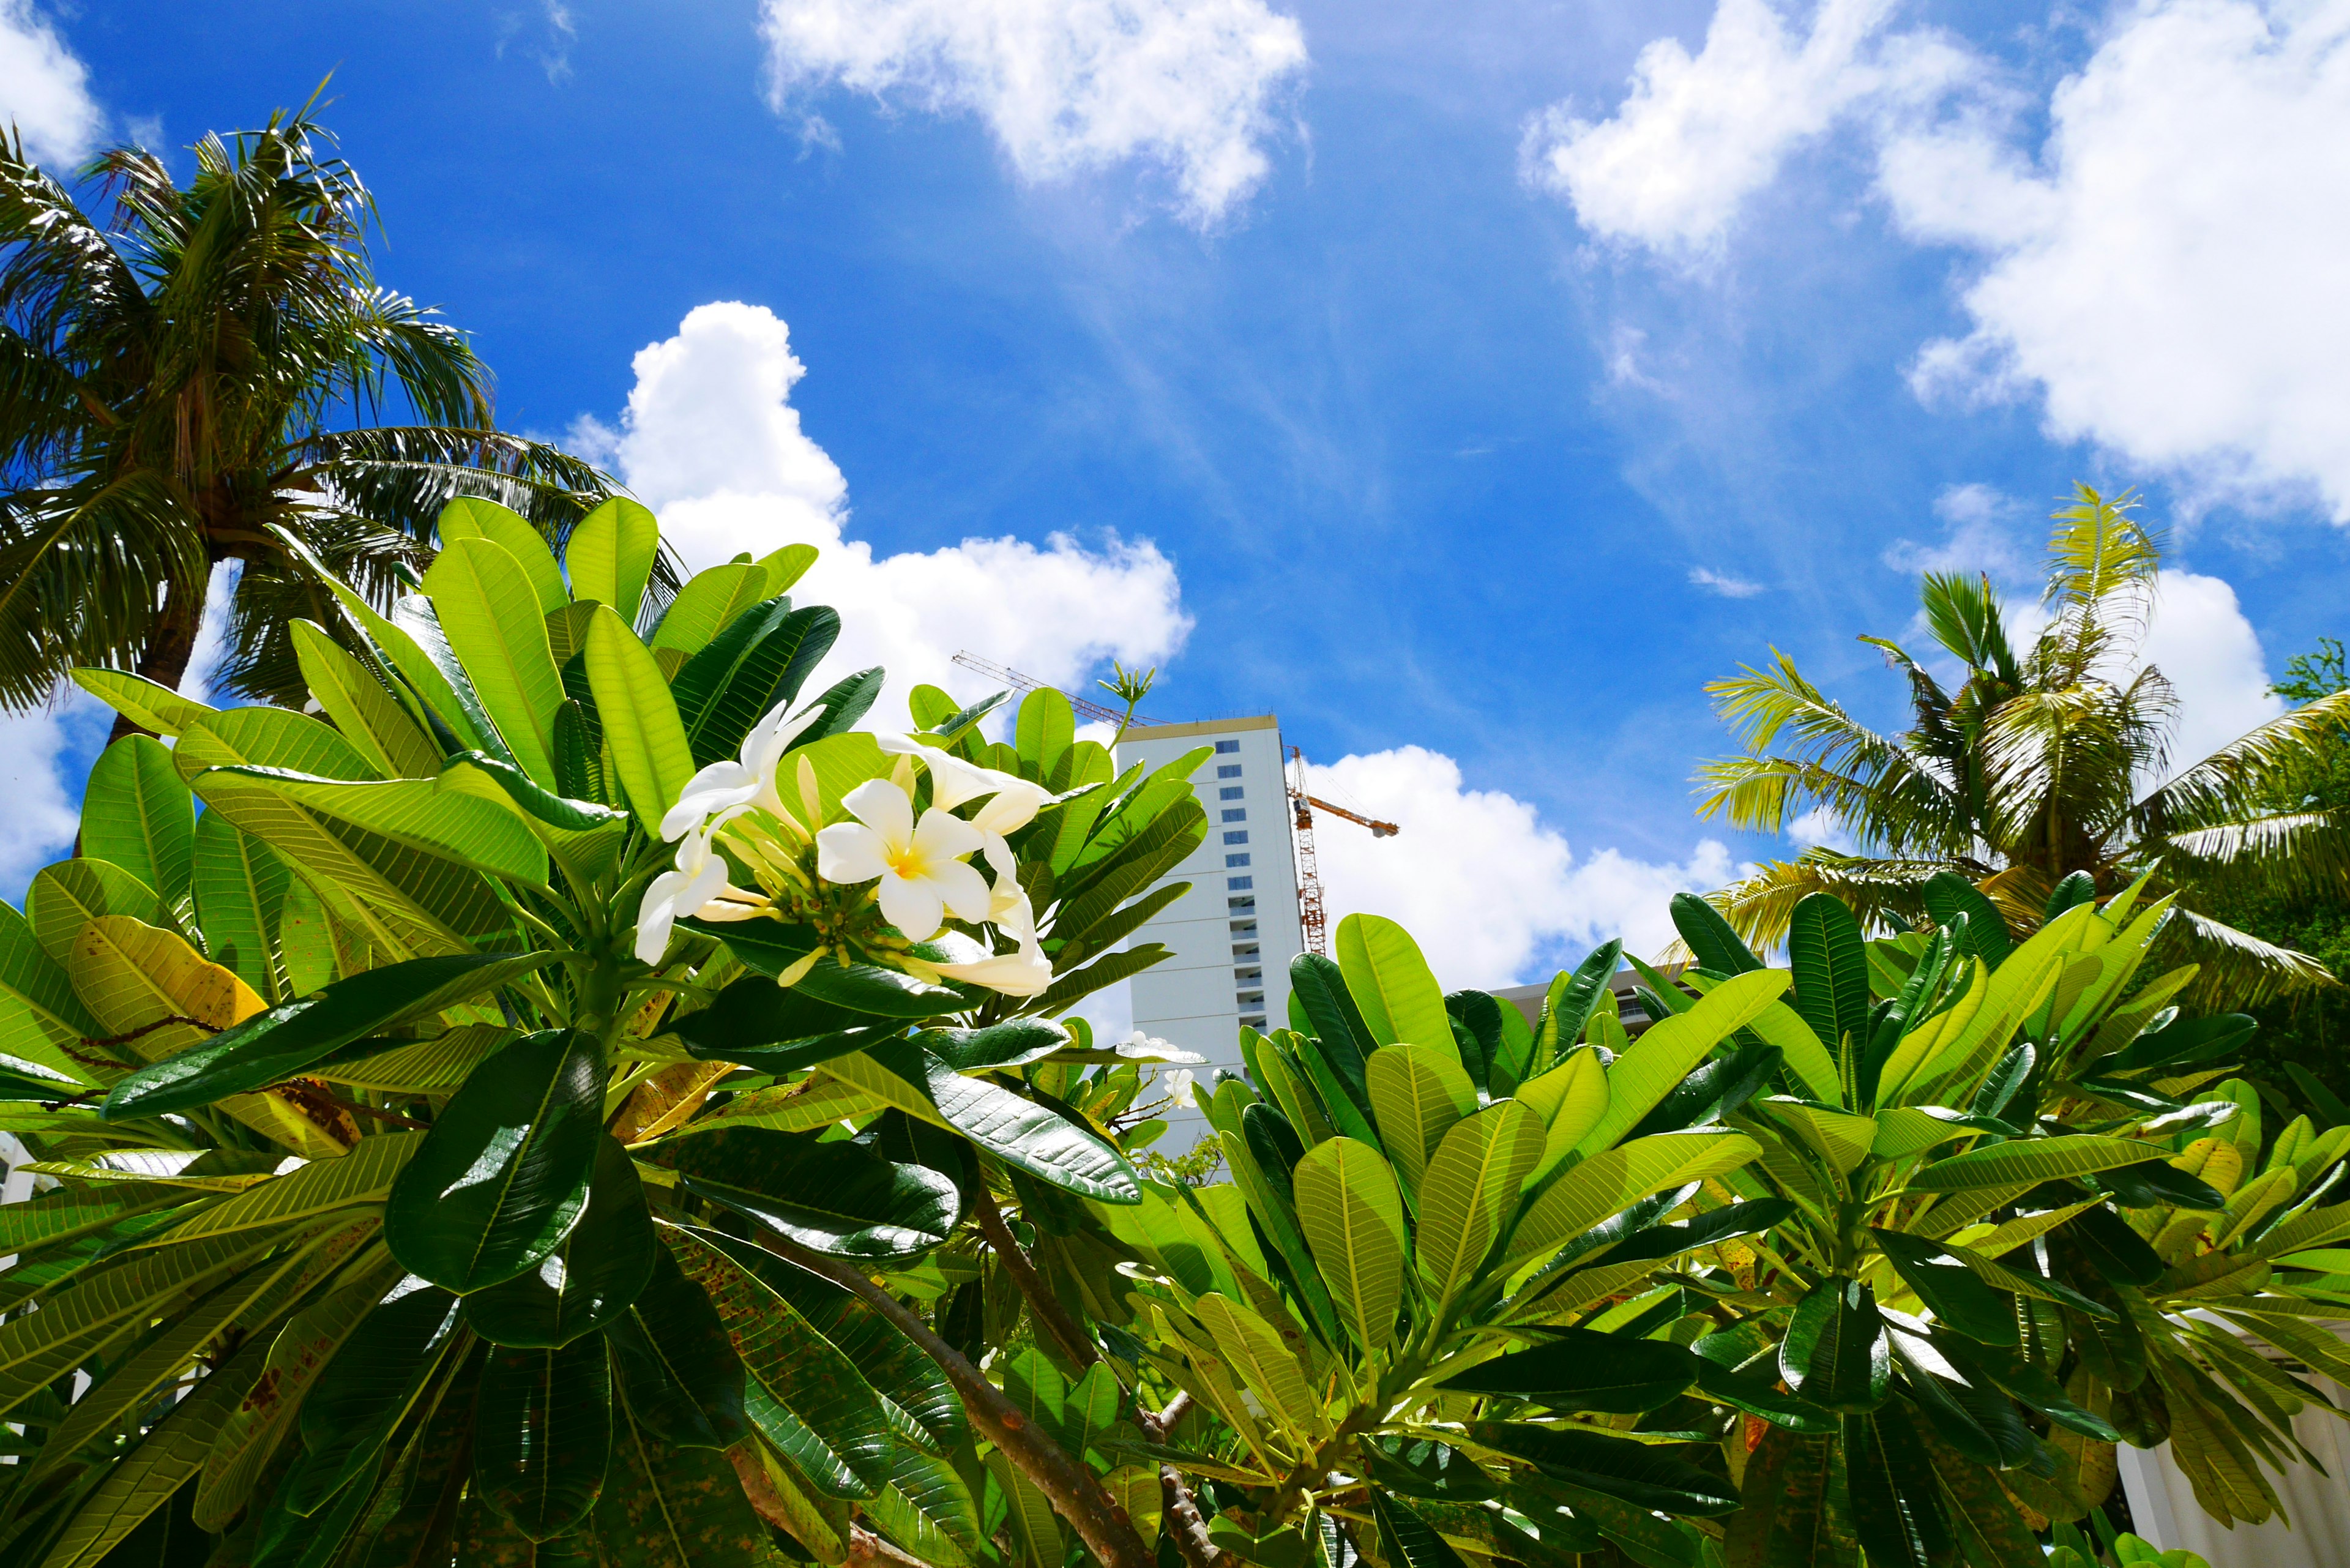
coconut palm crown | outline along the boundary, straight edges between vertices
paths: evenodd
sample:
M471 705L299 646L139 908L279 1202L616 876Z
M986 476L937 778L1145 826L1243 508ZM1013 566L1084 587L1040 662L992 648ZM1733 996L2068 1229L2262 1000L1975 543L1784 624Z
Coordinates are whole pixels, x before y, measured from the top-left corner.
M1700 815L1772 834L1814 810L1856 847L1813 846L1794 859L1769 863L1714 898L1750 942L1780 941L1795 904L1812 891L1831 890L1879 929L1946 919L1971 883L2017 931L2036 927L2060 882L2082 875L2105 897L2148 874L2157 891L2178 893L2172 959L2200 964L2199 1000L2247 1004L2334 981L2317 960L2229 926L2209 911L2230 894L2350 886L2350 823L2341 812L2286 807L2282 784L2350 718L2350 693L2324 697L2262 724L2209 755L2178 767L2169 751L2176 692L2142 650L2164 544L2136 514L2136 500L2077 485L2074 504L2056 513L2048 547L2047 626L2022 648L1988 576L1928 572L1921 580L1922 618L1937 651L1961 667L1953 688L1893 640L1865 636L1908 683L1913 725L1898 736L1877 733L1809 680L1786 654L1706 688L1742 751L1700 767Z

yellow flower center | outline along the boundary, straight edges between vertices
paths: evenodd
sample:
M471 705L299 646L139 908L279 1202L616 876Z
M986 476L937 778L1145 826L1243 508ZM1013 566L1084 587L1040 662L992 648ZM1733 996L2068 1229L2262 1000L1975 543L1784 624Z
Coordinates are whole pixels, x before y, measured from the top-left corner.
M891 850L885 855L885 863L892 873L900 878L910 879L921 879L927 873L927 865L924 859L912 846L909 845L903 848Z

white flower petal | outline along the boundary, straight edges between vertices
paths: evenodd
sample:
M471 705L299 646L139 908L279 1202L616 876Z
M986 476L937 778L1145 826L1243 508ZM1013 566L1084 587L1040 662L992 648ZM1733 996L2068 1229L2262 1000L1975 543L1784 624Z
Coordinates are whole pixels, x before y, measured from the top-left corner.
M872 880L887 872L887 846L879 834L858 823L845 823L825 827L816 836L819 877L838 885L849 885Z
M986 832L1005 836L1027 825L1052 797L1050 792L1025 780L997 774L1006 782L975 815L972 822Z
M1028 997L1043 994L1053 984L1052 966L1040 951L1024 949L1020 952L995 956L971 963L935 966L942 976L991 989L1006 995Z
M892 851L901 849L912 841L914 831L912 803L909 794L891 780L880 777L862 784L845 796L842 805L855 818L878 833Z
M925 811L911 836L910 846L917 857L929 867L941 861L956 860L981 848L984 840L979 828L947 811L934 807Z
M993 900L992 890L978 870L963 861L951 860L931 864L926 881L939 894L947 909L965 921L980 921L988 919Z
M911 941L924 941L936 933L942 922L943 900L937 888L928 880L901 877L892 874L883 876L879 891L879 900L883 918Z

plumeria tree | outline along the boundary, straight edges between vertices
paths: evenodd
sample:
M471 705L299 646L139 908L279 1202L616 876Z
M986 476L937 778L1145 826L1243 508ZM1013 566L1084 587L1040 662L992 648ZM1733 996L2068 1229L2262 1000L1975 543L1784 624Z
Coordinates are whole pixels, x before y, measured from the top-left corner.
M24 1434L0 1480L0 1555L53 1568L121 1562L730 1563L910 1552L944 1565L1003 1562L992 1525L1009 1503L1065 1519L1101 1563L1144 1568L1149 1549L1105 1478L1024 1416L968 1324L1003 1275L992 1245L1037 1201L1139 1202L1128 1150L1151 1136L1143 1046L1105 1046L1052 1015L1162 954L1117 944L1180 888L1152 886L1205 832L1182 762L1119 775L1055 693L1032 695L1004 743L934 688L914 691L915 734L862 732L882 672L853 672L808 695L838 620L785 593L813 555L801 547L701 573L656 615L642 602L660 546L650 514L620 500L584 519L558 561L525 518L474 501L448 511L422 589L384 608L333 576L290 531L276 543L314 574L333 621L287 628L314 710L208 708L127 672L76 673L142 731L109 747L90 778L78 856L36 875L23 911L0 912L0 1125L31 1148L41 1194L0 1214L0 1409Z

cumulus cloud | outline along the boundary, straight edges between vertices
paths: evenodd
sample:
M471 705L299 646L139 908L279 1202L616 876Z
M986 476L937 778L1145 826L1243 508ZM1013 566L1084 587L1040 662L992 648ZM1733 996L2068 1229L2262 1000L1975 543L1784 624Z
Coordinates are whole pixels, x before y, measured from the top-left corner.
M1945 526L1942 538L1929 543L1900 538L1886 550L1883 557L1887 566L1906 573L1982 573L2011 590L2029 585L2036 592L2040 540L2029 537L2038 521L2024 504L1984 483L1968 483L1946 487L1935 500L1934 511Z
M844 620L843 637L825 669L835 675L878 663L891 672L886 712L902 722L904 692L924 680L973 695L978 680L951 666L952 654L966 649L1052 684L1074 687L1103 659L1155 664L1178 649L1191 628L1173 565L1149 542L1110 538L1095 549L1062 534L1038 544L1014 537L972 538L937 551L879 555L869 543L845 536L847 482L829 457L805 431L788 394L806 369L791 352L787 325L765 307L729 302L695 307L674 335L635 356L636 383L616 429L588 421L575 428L575 441L615 462L630 488L660 514L664 535L695 568L803 541L823 552L794 597L836 607Z
M1682 864L1653 864L1607 848L1579 858L1561 834L1542 822L1534 806L1503 792L1468 788L1453 758L1417 746L1406 746L1313 767L1313 791L1402 826L1400 835L1378 840L1345 824L1328 824L1316 833L1317 857L1333 921L1354 911L1383 915L1407 923L1446 985L1496 985L1540 980L1599 941L1619 935L1643 957L1659 952L1675 939L1666 907L1673 892L1721 887L1738 875L1726 847L1715 839L1700 839Z
M2049 136L2035 158L1981 126L1904 133L1885 150L1882 181L1901 224L1918 239L1973 247L1989 259L1962 296L1973 331L1928 346L1912 371L1921 396L1963 401L2039 394L2054 437L2093 440L2138 461L2178 470L2215 490L2314 486L2339 520L2350 521L2350 314L2340 308L2339 275L2350 227L2350 0L2264 5L2251 0L2155 0L2131 10L2049 102Z
M87 68L69 50L51 22L27 0L0 0L0 123L11 123L23 139L31 159L52 169L76 164L91 154L102 128L103 116L88 89Z
M2284 701L2269 690L2271 680L2258 636L2241 610L2233 588L2224 579L2171 569L2161 574L2147 620L2144 656L2164 672L2178 694L2179 710L2171 749L2175 767L2197 761L2286 709Z
M0 895L19 903L34 871L68 853L78 829L80 779L70 776L73 759L103 738L111 711L75 688L50 707L18 712L0 711L0 791L10 805L0 816Z
M1648 43L1635 61L1628 96L1612 116L1595 121L1582 117L1571 101L1554 105L1530 121L1522 151L1527 180L1569 200L1585 229L1596 235L1683 255L1718 249L1742 202L1774 181L1783 163L1798 149L1856 116L1878 120L1930 102L1979 72L1970 56L1931 31L1888 32L1897 0L1821 0L1808 32L1798 33L1767 0L1721 0L1699 54L1692 56L1679 39L1665 36Z
M1139 159L1172 174L1180 212L1202 226L1222 218L1262 182L1270 167L1263 146L1276 132L1278 102L1308 62L1300 24L1258 0L764 0L762 21L777 111L806 91L837 85L887 101L907 100L935 112L969 112L985 120L1020 178L1039 183Z
M1755 597L1765 591L1763 585L1704 567L1695 567L1688 575L1688 580L1693 585L1723 597L1741 599Z

